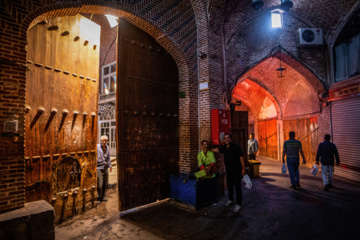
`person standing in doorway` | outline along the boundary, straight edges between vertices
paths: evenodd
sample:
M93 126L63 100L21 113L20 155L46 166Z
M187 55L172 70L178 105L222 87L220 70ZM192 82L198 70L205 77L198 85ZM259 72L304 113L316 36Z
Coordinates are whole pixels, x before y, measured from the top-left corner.
M225 207L228 207L233 204L234 200L234 187L235 185L236 197L236 204L233 210L236 213L240 211L242 202L242 183L241 185L242 176L246 174L245 167L245 161L243 156L242 151L240 146L232 142L231 134L225 132L224 139L224 145L218 148L212 149L215 152L219 152L224 154L224 160L226 172L226 176L228 189L228 200L225 204Z
M339 156L336 146L334 144L330 142L331 136L327 133L324 137L324 142L320 143L318 147L316 158L316 164L319 165L319 159L321 159L321 169L324 186L324 191L328 191L329 188L333 187L332 184L332 178L334 166L334 155L336 159L336 163L337 167L340 163Z
M110 149L108 145L107 146L108 138L106 135L102 135L100 139L100 144L97 144L97 181L98 203L101 203L102 201L106 201L108 200L104 198L107 189L108 177L108 168L110 168L110 173L112 170L112 166L110 158Z
M251 133L249 137L248 144L248 160L256 160L256 155L258 151L258 143L256 139L254 137L254 133Z
M306 164L306 160L303 152L301 142L295 139L295 132L291 131L290 133L289 131L289 137L290 139L284 142L282 160L283 163L285 163L285 157L286 155L286 160L289 173L291 182L291 184L290 188L294 190L295 190L300 187L299 165L299 152L303 160L303 164Z

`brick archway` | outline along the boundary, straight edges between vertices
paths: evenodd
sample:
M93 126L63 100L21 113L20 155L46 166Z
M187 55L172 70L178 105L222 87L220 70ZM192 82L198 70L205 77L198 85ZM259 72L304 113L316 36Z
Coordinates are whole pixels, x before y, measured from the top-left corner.
M188 104L184 101L180 101L179 106L180 128L190 128L187 122L191 115L190 112L190 108L196 107L191 92L193 85L196 85L195 77L190 69L196 67L196 61L191 65L192 53L185 53L172 38L158 27L146 20L136 12L132 11L129 9L118 9L119 5L113 4L103 4L108 6L92 5L82 5L78 3L72 3L70 4L56 4L51 6L53 10L49 11L46 7L37 10L36 14L31 14L25 19L21 29L21 35L26 36L27 29L31 28L35 24L47 19L80 13L110 14L114 16L122 18L146 32L151 36L166 50L167 50L174 59L177 64L179 72L179 91L185 91L186 99L192 103ZM186 135L180 135L180 165L183 172L189 171L190 167L187 160L191 158L191 154L195 154L195 151L188 150L194 145L189 143L191 142L193 137Z
M26 57L27 31L32 25L45 19L68 15L74 15L78 13L90 13L109 14L124 18L129 22L148 33L163 47L167 50L177 63L179 74L179 92L185 92L185 97L179 100L180 144L180 171L189 171L191 162L197 151L197 146L193 144L193 139L197 137L197 116L191 113L197 108L197 90L196 74L197 66L196 57L197 41L196 24L192 7L190 2L178 3L174 6L170 0L161 5L164 9L159 9L155 3L147 0L139 1L135 3L127 2L121 5L116 2L102 2L89 0L76 2L58 1L52 4L47 1L31 2L23 6L16 6L10 1L4 2L4 14L1 18L2 28L2 42L7 49L1 57L1 64L5 64L9 70L1 78L2 82L6 83L9 90L4 92L2 103L6 101L11 105L3 116L12 116L19 121L19 136L14 143L14 138L5 138L0 147L2 152L8 156L3 160L3 164L10 165L20 173L24 173L24 126L25 116L24 111L26 87L25 67ZM6 194L11 194L7 204L0 207L0 212L24 207L24 178L12 177L11 172L4 172L3 179L13 179L18 188L6 190ZM179 13L175 17L169 9ZM179 24L186 20L187 24ZM161 18L165 15L168 19ZM7 147L11 145L11 150Z
M277 100L274 96L263 87L254 81L248 78L238 81L236 86L232 92L232 99L240 100L246 104L250 109L253 113L257 119L276 118L281 116L281 109ZM269 116L264 115L264 111L266 111L266 108L271 111ZM263 106L266 105L266 107Z
M282 52L281 56L282 66L286 68L285 78L278 78L276 71L280 63L280 53L278 52L273 55L265 58L260 61L255 65L248 67L246 72L242 73L237 79L238 79L233 85L231 89L231 96L241 82L249 79L261 87L276 100L278 108L279 118L300 115L318 113L321 111L320 106L320 102L317 95L325 90L322 81L309 69L291 56ZM297 110L296 106L301 106Z
M278 156L279 137L280 133L277 122L278 119L281 119L282 113L282 109L277 99L266 89L258 83L259 81L248 78L239 80L232 92L232 101L239 100L250 109L244 109L241 111L248 111L248 131L251 131L255 133L255 137L258 141L260 150L259 155L275 158Z
M308 123L307 119L309 119L313 116L319 117L320 121L321 131L326 131L327 127L327 123L322 121L323 111L318 95L324 91L323 82L310 70L293 57L283 52L281 56L282 67L286 68L285 77L279 78L276 71L280 63L280 58L279 52L267 57L248 67L246 71L239 76L231 89L231 97L235 99L239 99L245 102L254 113L258 121L255 132L261 133L266 137L274 136L267 132L266 126L264 131L264 125L269 123L272 127L272 132L275 128L277 133L276 141L278 146L272 146L274 151L270 153L276 158L275 149L280 153L284 138L287 132L292 126L294 119L301 119L302 124ZM304 129L299 129L302 135L308 134L306 126ZM309 148L309 143L303 143ZM277 155L279 161L280 154ZM277 114L274 114L275 110Z

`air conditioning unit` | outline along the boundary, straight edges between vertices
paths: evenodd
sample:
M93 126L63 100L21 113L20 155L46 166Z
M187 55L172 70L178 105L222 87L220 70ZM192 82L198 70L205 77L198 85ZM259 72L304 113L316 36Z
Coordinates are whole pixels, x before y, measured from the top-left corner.
M318 28L300 28L298 31L297 37L298 43L298 47L301 46L313 46L322 45L323 43L322 29Z

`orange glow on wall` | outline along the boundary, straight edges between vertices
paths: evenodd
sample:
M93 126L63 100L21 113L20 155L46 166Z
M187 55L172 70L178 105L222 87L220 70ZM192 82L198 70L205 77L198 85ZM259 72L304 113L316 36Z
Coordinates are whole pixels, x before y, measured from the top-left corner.
M248 106L253 113L256 119L267 119L276 118L280 109L273 96L261 86L255 82L249 79L245 79L237 84L233 92L233 99L237 100L241 100L244 104Z

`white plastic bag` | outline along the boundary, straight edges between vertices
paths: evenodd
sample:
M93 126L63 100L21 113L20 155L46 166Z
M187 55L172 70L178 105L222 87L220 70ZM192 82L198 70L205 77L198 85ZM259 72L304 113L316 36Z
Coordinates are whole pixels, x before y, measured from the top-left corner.
M283 163L282 166L282 172L284 175L287 171L287 168L285 163Z
M318 167L314 164L313 163L312 170L311 168L310 172L314 177L318 171Z
M242 182L243 180L244 185L247 189L251 189L252 187L252 183L249 176L246 174L243 176Z

